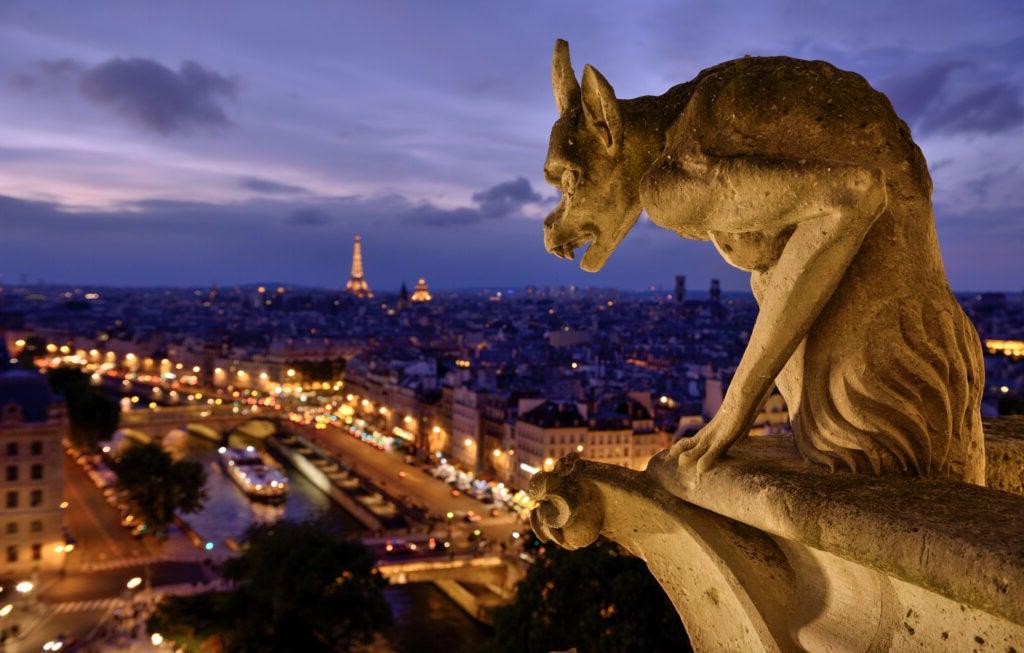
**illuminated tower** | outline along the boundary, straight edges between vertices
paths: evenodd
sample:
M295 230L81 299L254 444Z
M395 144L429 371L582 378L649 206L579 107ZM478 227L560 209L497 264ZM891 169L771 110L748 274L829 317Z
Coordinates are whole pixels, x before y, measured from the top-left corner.
M351 294L358 298L371 298L373 295L364 277L362 260L361 245L361 238L357 234L354 239L351 269L350 277L346 285L346 290Z
M414 302L424 302L431 301L432 297L427 286L425 279L421 277L418 281L410 298Z

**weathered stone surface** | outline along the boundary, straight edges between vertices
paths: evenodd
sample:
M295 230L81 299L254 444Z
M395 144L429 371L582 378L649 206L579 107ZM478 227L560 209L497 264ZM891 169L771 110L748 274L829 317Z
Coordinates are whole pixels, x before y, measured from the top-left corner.
M602 534L645 560L675 604L697 650L792 651L903 651L1024 650L1024 497L952 481L891 478L828 471L808 465L784 439L760 438L740 445L716 467L683 483L673 460L664 456L643 473L571 457L560 461L553 472L537 474L530 491L541 502L532 519L540 537L572 548L586 545Z
M1024 415L1018 415L985 419L983 425L985 436L985 446L987 459L986 472L986 484L992 488L1024 495Z
M788 403L798 449L805 458L828 467L878 474L949 478L983 485L985 460L979 409L984 373L980 343L975 330L949 290L939 250L931 204L931 182L924 157L885 96L871 88L862 77L821 62L778 57L749 57L720 64L659 96L620 100L600 72L588 65L577 83L565 41L556 43L551 79L560 116L552 129L545 171L547 180L562 191L562 201L545 221L544 239L547 250L566 259L590 240L580 266L593 272L601 268L644 209L656 224L687 238L711 241L727 262L751 273L751 284L761 309L749 342L718 414L696 437L678 441L671 454L684 468L707 471L747 432L761 400L775 383Z

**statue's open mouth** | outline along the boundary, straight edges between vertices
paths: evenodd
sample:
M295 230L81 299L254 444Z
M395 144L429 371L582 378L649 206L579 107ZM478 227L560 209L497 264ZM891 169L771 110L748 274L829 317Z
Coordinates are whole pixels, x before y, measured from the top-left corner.
M554 255L567 260L574 260L576 250L588 244L596 241L598 237L598 231L595 226L588 225L580 230L573 238L565 240L558 244L552 246L549 250Z
M565 242L552 248L551 253L561 258L572 261L575 257L575 251L593 240L593 236L586 236Z

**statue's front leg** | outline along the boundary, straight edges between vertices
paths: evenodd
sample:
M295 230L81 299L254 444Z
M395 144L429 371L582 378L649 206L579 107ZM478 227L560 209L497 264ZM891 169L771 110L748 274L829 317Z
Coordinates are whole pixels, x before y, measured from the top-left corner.
M772 267L771 280L764 290L759 313L748 344L717 415L694 438L677 442L670 451L682 467L701 473L714 465L735 441L747 434L761 400L835 291L868 232L887 204L883 173L859 165L820 161L803 162L755 157L722 159L705 156L701 166L656 167L648 183L659 187L656 207L648 207L657 224L672 229L674 220L703 226L712 241L720 234L775 234L792 231ZM719 247L726 259L731 255L728 247ZM690 207L699 207L700 215L694 215ZM804 382L827 382L822 378Z

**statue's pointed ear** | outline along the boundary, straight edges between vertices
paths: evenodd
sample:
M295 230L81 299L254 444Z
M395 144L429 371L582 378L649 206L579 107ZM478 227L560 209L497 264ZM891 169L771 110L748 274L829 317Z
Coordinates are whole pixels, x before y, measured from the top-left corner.
M613 151L621 144L623 130L619 105L612 87L600 72L588 64L584 67L582 86L582 103L588 127L596 132L609 151Z
M580 88L571 65L568 42L559 38L555 44L552 62L552 85L557 108L560 115L564 115L570 108L579 104L580 100Z

